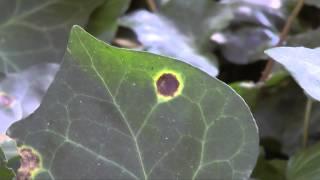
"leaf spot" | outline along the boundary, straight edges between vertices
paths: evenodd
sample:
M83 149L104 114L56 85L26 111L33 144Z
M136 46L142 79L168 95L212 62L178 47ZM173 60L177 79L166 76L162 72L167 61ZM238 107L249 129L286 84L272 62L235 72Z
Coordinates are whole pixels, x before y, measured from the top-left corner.
M20 162L21 162L20 168L18 169L17 178L18 180L23 179L32 179L32 178L41 168L41 158L39 154L33 148L27 147L22 147L21 149L20 147L19 153L21 158Z
M174 75L170 73L165 73L161 75L157 81L157 89L158 93L159 93L164 96L169 96L173 97L174 96L178 89L180 84L175 75Z

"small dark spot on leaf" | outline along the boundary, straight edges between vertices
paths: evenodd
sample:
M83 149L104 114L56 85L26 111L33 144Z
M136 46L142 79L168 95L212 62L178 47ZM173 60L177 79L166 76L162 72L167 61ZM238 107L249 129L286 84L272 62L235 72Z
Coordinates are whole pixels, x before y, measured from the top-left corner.
M21 165L19 169L18 170L17 176L17 180L27 180L31 179L31 176L32 172L38 168L39 168L40 164L40 158L32 149L28 148L22 148L21 150L20 148L21 164Z
M176 77L176 76L170 73L165 73L161 75L157 81L156 86L157 84L157 89L158 93L159 93L164 96L174 96L175 92L178 90L179 86L179 82Z

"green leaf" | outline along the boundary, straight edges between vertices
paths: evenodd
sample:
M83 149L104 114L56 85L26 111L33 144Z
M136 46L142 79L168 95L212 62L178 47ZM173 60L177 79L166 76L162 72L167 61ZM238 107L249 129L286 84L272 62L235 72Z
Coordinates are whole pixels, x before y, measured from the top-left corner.
M11 169L7 167L7 161L5 157L4 153L1 148L0 146L0 178L4 180L9 180L13 179L14 175L14 173Z
M95 10L91 16L88 24L86 28L88 32L97 37L108 42L111 42L113 38L114 37L118 27L118 17L122 15L128 8L131 1L132 0L105 0L104 4L100 7Z
M20 156L18 154L17 147L15 141L11 140L4 140L6 141L0 142L0 179L3 180L11 180L14 178L15 174L12 166L12 162L16 160L20 160L16 157Z
M264 140L271 139L277 140L282 146L278 153L284 153L288 155L291 155L301 148L301 142L303 131L303 115L302 111L305 107L306 102L306 98L301 88L296 84L294 80L288 77L288 73L280 72L275 73L270 77L263 86L256 84L245 82L234 83L230 84L246 101L250 106L259 128L259 132L261 143L262 145ZM320 102L314 102L310 117L309 140L311 144L318 141L318 136L320 125Z
M14 170L12 170L6 166L4 162L1 162L0 165L0 176L1 180L12 180L15 176L14 172L12 171ZM1 147L0 149L0 154L1 152ZM0 161L2 161L1 159Z
M263 180L285 180L286 173L287 161L283 160L273 159L275 160L267 160L265 159L263 151L262 152L259 157L255 168L252 174L252 177L256 179Z
M53 179L159 179L206 179L214 177L218 179L247 179L250 175L256 161L258 153L258 134L255 122L246 104L231 88L218 80L188 65L169 58L148 53L122 49L109 46L91 36L76 25L71 32L68 50L60 71L52 85L41 106L33 115L13 125L7 133L25 146L30 147L41 156L42 162L41 173L36 175L39 179L46 177Z
M234 82L229 85L246 101L246 102L253 110L255 106L258 103L261 91L264 89L272 88L275 86L280 86L283 81L287 79L289 75L286 72L282 71L278 71L280 72L273 73L269 79L261 86L261 84L257 84L253 82L248 81Z
M34 64L37 64L43 62L61 62L67 42L68 32L73 24L85 24L89 15L94 8L101 4L103 0L36 0L32 1L18 0L0 0L0 71L1 72L9 72L16 71Z
M213 32L217 32L225 27L233 17L230 8L227 6L219 4L210 0L196 1L198 0L175 0L164 4L158 13L152 13L143 10L137 11L121 19L121 24L131 28L136 32L138 39L143 45L146 50L155 53L174 57L202 70L212 76L216 76L218 73L216 57L212 55L212 50L210 38Z
M302 47L276 47L278 48L273 48L265 51L266 55L267 54L275 60L283 65L287 69L297 82L305 91L308 94L316 100L320 101L320 60L319 62L320 54L320 49L310 49Z
M288 164L287 173L287 178L290 180L304 180L306 179L311 180L315 180L319 179L320 173L320 153L319 155L320 147L320 143L317 143L317 144L310 147L306 149L302 150L291 157Z
M4 154L6 160L9 160L16 157L17 156L19 156L18 153L16 142L13 140L5 140L2 142L0 142L0 147L2 150Z

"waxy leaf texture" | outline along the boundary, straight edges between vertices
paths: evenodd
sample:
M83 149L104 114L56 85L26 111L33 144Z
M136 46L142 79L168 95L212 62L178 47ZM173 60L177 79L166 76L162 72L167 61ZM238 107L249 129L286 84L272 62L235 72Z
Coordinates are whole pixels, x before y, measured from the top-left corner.
M8 132L11 137L17 139L20 145L30 147L41 156L41 168L33 175L35 179L190 179L245 179L249 178L258 156L258 131L253 117L244 101L228 86L216 79L189 65L164 56L112 47L96 39L76 25L72 30L66 55L60 71L50 88L39 109L31 116L13 125Z

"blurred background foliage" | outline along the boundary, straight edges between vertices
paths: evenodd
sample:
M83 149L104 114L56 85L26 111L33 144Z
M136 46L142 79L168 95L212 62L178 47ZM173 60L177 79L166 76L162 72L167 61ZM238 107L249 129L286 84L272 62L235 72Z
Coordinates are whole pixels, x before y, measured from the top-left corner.
M68 31L72 24L82 24L87 31L100 39L116 46L147 51L176 58L190 64L230 85L244 98L251 108L259 128L261 140L261 155L256 169L253 176L264 179L282 179L290 176L292 166L285 167L288 160L294 162L298 157L306 155L296 154L301 148L301 142L303 131L302 121L306 98L303 91L283 68L279 65L275 65L270 78L264 83L258 82L265 67L268 57L264 54L264 50L274 46L278 43L281 30L296 4L297 0L152 0L96 0L89 3L81 0L76 7L63 6L61 2L57 0L58 7L48 6L46 10L56 10L59 14L56 19L51 18L52 14L44 12L36 12L39 19L34 17L20 16L10 13L15 1L5 0L0 2L0 119L11 123L29 115L39 106L40 102L55 74L61 61L67 40ZM305 0L302 10L294 21L284 45L289 46L302 46L313 48L320 46L320 0ZM315 144L320 138L320 104L315 102L311 114L309 137L309 145ZM76 10L82 16L81 20L66 12ZM7 44L15 36L21 37L19 41ZM25 49L26 56L17 53ZM35 36L34 32L42 32L41 36ZM51 47L42 46L51 41ZM62 19L68 19L62 23L55 23ZM29 51L39 53L35 55L30 55ZM3 126L2 135L7 127ZM21 27L26 29L20 33ZM25 41L27 45L20 43Z

